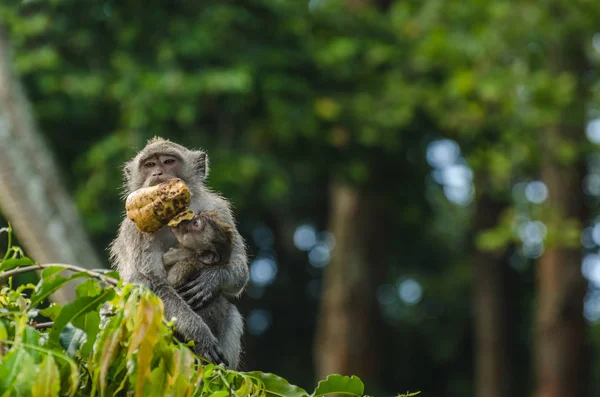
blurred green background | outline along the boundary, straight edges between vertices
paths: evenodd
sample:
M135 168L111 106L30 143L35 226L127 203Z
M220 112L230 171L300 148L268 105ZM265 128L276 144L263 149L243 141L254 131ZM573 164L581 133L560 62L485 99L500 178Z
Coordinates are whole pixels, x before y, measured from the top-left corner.
M209 185L231 200L251 255L251 281L239 305L246 319L244 369L274 372L305 388L329 372L361 375L371 396L421 390L423 396L599 396L600 338L600 226L597 209L600 192L600 105L598 101L600 48L600 2L594 0L565 1L267 0L228 1L10 0L0 3L0 23L13 50L13 65L27 92L39 128L60 163L60 170L96 247L107 264L107 248L123 215L120 166L155 134L208 152L210 161Z

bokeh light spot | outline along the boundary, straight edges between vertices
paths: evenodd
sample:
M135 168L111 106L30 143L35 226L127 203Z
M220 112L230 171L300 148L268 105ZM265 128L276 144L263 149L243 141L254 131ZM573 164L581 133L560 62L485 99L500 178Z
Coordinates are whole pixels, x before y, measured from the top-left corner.
M532 181L526 186L525 193L527 200L535 204L540 204L544 202L548 197L548 191L547 187L543 182L539 181Z
M456 204L464 206L470 204L474 197L474 189L472 185L467 186L463 187L450 186L446 185L443 189L445 195L448 200Z
M312 266L316 268L322 268L326 266L330 261L331 256L330 255L330 251L328 247L323 243L319 243L312 248L309 253L308 258L309 256L309 261Z
M600 196L600 174L590 174L585 177L583 183L584 190L586 194L590 195L595 197Z
M421 300L423 292L421 285L414 279L410 278L402 281L398 286L398 295L403 302L408 305L415 305Z
M259 257L251 264L250 269L250 278L252 282L258 286L265 286L271 284L274 280L277 273L277 264L273 259L269 258L261 258Z
M597 254L587 254L584 258L582 264L582 273L585 278L596 287L600 287L600 256Z
M600 291L595 290L588 292L584 300L584 316L588 321L592 323L596 323L600 321Z
M246 323L248 331L251 335L259 335L264 333L271 325L271 314L265 310L261 309L254 309L248 314Z
M310 251L317 241L315 228L309 225L304 224L297 227L294 233L294 243L297 248L303 251Z
M427 148L426 155L427 160L430 165L435 168L443 168L452 165L458 158L460 154L460 147L455 141L448 139L439 139L441 140L436 140L430 143Z
M586 133L587 137L591 142L596 144L600 144L600 119L595 119L590 121L589 121L586 127Z

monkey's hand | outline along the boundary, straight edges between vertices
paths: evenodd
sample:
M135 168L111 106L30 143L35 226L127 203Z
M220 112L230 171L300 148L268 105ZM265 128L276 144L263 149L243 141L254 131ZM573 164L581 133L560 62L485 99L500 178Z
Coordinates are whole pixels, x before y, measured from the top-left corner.
M211 362L218 365L222 364L227 367L229 364L221 350L218 344L217 340L214 336L210 335L212 338L206 336L199 340L195 340L194 351L197 355L205 358Z
M203 269L196 277L192 277L189 281L182 285L177 290L178 293L195 312L197 312L205 307L215 299L220 294L220 284L211 271L211 269Z

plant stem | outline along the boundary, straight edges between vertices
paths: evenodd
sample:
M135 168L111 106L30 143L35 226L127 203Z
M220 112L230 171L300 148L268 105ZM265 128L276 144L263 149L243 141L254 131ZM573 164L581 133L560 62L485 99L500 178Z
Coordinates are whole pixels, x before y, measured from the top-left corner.
M38 323L32 326L36 329L43 329L52 327L54 324L54 322L46 322L42 323Z
M12 229L10 223L9 224L9 225L7 229L6 228L7 233L7 237L8 241L7 248L5 255L3 259L3 262L7 260L11 251L12 245Z
M109 277L97 272L73 265L56 263L57 264L37 264L35 265L17 268L0 273L0 279L4 279L8 277L41 269L42 268L47 268L57 266L64 268L66 270L77 272L83 272L87 274L92 277L97 278L101 280L110 285L116 286L118 284L118 280L111 277Z

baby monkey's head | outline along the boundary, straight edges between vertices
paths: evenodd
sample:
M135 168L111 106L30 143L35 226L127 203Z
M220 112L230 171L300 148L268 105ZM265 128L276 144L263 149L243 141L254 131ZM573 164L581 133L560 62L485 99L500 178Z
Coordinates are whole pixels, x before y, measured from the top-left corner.
M222 264L227 264L230 258L234 235L232 226L222 221L216 212L212 212L204 211L194 216L191 220L182 222L177 226L172 228L172 231L179 242L182 246L195 252L206 258L211 258L207 264L211 265Z

